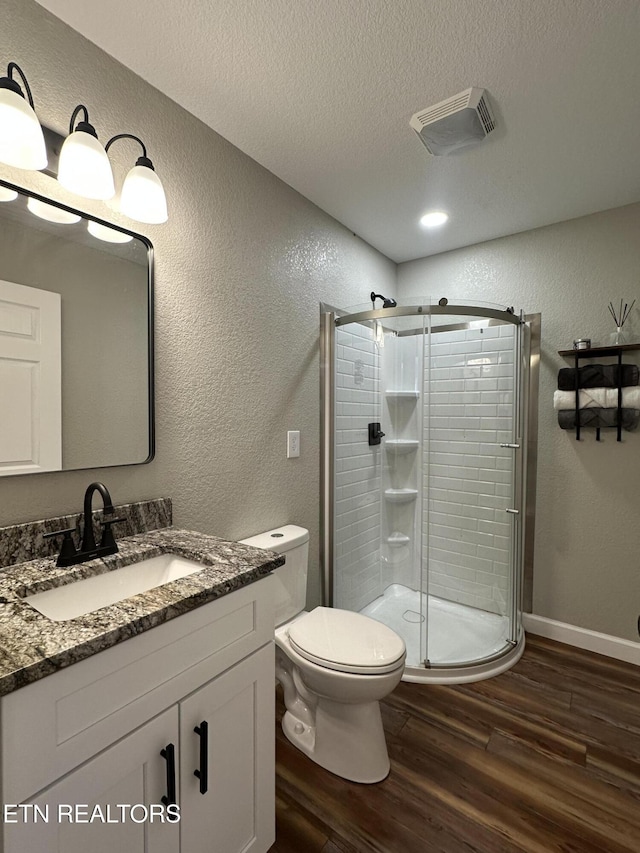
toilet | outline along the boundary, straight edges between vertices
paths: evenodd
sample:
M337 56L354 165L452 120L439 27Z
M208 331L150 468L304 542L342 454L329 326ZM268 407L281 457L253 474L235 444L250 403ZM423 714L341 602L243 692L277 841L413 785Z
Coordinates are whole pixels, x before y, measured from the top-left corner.
M345 779L363 783L375 783L387 777L390 766L378 702L388 695L401 680L406 653L404 641L393 631L381 623L360 614L333 608L317 607L310 612L305 612L309 533L306 529L291 524L242 540L243 544L274 551L286 555L286 564L272 572L276 579L276 618L275 622L276 676L283 688L286 711L281 726L288 740L319 765Z

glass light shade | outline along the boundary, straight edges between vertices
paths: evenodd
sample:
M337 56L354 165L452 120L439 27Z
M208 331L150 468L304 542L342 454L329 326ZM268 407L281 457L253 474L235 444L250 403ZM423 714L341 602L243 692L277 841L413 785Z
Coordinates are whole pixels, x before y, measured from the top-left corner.
M0 87L0 162L18 168L30 170L40 170L45 168L47 164L46 148L42 129L35 113L27 100L17 93L8 88Z
M128 243L134 238L130 235L106 226L89 219L87 227L90 234L98 239L112 243Z
M73 224L79 222L81 218L80 216L70 212L46 203L32 197L28 197L27 206L30 212L42 219L59 224Z
M110 162L105 150L96 137L84 131L74 131L65 140L59 156L58 182L67 189L85 198L104 200L111 198L116 191Z
M9 202L15 200L18 196L17 192L6 187L0 186L0 202Z
M167 221L168 217L166 197L162 183L154 170L142 165L136 165L129 172L126 177L122 188L120 209L122 213L137 221L150 224L160 224Z

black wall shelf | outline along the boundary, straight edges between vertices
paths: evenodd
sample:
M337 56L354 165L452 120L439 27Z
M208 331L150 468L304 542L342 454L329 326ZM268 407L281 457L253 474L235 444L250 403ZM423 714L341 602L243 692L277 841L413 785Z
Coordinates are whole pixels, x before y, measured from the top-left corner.
M580 415L579 396L580 392L579 381L579 363L580 359L617 358L618 369L617 404L617 441L621 443L622 437L622 386L620 382L622 362L622 357L625 352L636 351L640 350L640 343L633 343L608 346L594 347L587 349L575 349L561 350L557 353L566 358L573 358L575 365L576 377L575 400L576 426L576 440L580 440ZM600 442L600 427L596 427L596 440Z
M640 350L640 343L634 343L630 344L624 344L611 346L595 347L587 349L571 349L558 351L558 354L564 357L594 358L605 357L615 357L622 354L627 351Z

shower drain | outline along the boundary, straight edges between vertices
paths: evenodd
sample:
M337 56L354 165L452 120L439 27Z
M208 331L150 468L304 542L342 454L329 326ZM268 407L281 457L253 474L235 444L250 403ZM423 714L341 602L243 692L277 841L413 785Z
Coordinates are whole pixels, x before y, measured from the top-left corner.
M403 614L403 619L408 622L413 623L417 623L424 622L425 618L423 615L416 611L408 609Z

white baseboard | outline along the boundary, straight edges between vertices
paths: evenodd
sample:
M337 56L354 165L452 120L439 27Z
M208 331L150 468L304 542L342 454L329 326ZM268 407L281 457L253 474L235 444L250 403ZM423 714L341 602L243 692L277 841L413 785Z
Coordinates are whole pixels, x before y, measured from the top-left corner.
M597 632L532 614L523 613L523 625L525 630L535 634L633 664L640 665L640 643Z

